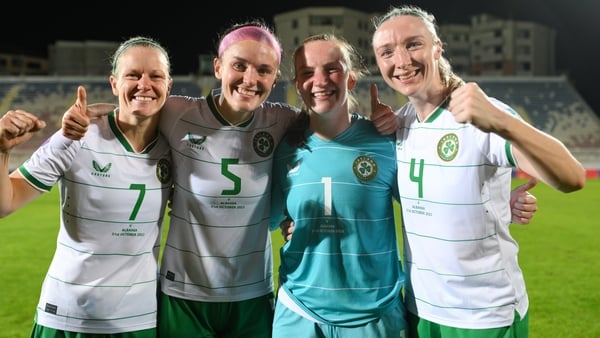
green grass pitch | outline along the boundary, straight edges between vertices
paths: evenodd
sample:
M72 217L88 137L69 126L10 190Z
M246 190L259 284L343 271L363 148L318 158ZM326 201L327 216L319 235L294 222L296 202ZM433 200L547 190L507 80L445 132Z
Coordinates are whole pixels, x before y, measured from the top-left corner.
M530 225L513 225L511 230L520 245L520 263L525 275L530 301L530 337L573 337L582 338L600 337L600 293L598 289L600 284L600 179L587 180L586 188L572 194L562 194L540 183L532 191L538 199L539 210ZM0 239L0 338L27 337L30 331L41 285L55 248L59 216L57 186L52 190L24 208L0 221L1 234ZM279 265L278 249L284 241L278 231L273 231L274 267ZM515 180L514 184L521 184L524 180Z

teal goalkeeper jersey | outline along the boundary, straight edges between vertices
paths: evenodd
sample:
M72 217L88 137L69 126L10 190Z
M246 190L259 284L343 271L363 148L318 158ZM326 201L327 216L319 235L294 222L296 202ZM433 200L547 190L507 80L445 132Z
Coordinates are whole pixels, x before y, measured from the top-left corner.
M281 248L280 284L294 304L293 309L299 309L317 322L348 326L363 324L377 318L386 309L400 302L404 277L399 260L393 210L393 200L397 195L394 136L381 136L369 120L353 118L352 126L332 140L326 142L308 131L306 147L294 148L284 139L276 151L274 160L272 196L271 229L277 228L286 211L295 222L293 238Z

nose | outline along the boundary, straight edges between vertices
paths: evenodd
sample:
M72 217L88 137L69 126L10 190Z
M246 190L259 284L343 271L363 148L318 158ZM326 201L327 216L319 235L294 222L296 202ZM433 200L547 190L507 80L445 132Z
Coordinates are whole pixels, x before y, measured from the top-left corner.
M410 53L407 49L403 48L398 48L395 55L396 55L396 62L399 68L405 67L411 64L411 57Z
M257 80L258 75L258 71L253 67L248 67L244 72L243 79L244 83L251 84L255 84Z
M145 90L151 88L151 79L149 75L144 73L140 77L137 85L138 89Z
M313 75L313 84L318 86L319 85L325 85L328 81L328 77L326 73L327 72L323 70L317 71L315 70L314 74Z

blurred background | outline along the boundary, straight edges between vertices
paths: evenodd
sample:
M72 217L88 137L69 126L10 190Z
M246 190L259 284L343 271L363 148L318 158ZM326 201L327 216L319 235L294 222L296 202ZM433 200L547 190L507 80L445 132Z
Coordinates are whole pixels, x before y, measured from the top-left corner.
M0 23L4 35L0 44L0 112L16 108L25 109L43 117L51 126L31 141L15 150L11 167L15 167L60 126L61 113L75 101L76 86L82 84L88 87L88 102L115 102L108 83L110 68L109 59L121 41L138 34L155 38L165 46L171 55L175 85L172 94L196 96L206 95L210 89L218 85L213 75L212 62L220 34L231 25L258 18L273 27L284 48L282 68L284 75L269 99L300 105L293 86L289 86L289 55L304 38L314 33L331 32L343 36L360 51L371 71L371 76L362 80L355 92L362 103L369 104L369 84L378 83L382 101L399 108L407 100L388 88L380 79L371 48L372 18L389 10L390 6L411 3L435 14L447 57L451 62L455 71L469 81L477 81L488 94L510 104L530 123L560 139L589 170L588 177L597 177L600 166L600 97L595 92L595 79L599 78L600 68L595 65L600 56L600 28L595 13L600 12L600 3L592 0L578 0L576 4L555 0L507 1L502 4L471 0L443 1L331 1L323 0L263 5L257 2L232 6L213 12L175 1L166 3L161 7L143 8L138 4L119 4L112 9L104 4L85 4L85 8L54 4L30 5L16 4L16 15ZM48 14L34 20L28 14L33 12ZM368 115L369 107L361 104L359 111Z

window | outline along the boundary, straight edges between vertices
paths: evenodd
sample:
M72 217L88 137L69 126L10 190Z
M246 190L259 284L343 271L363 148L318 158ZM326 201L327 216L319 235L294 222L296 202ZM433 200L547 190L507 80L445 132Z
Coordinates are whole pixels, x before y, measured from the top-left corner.
M524 46L519 46L517 49L518 53L522 55L531 55L531 46L527 45L522 45Z
M516 32L516 36L519 38L523 38L527 39L530 38L530 32L529 30L521 29Z
M341 28L343 23L343 17L341 16L319 15L312 15L310 16L309 17L309 25L314 26L334 26L338 28Z

